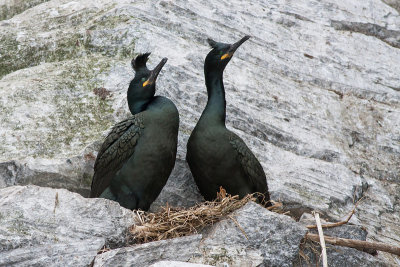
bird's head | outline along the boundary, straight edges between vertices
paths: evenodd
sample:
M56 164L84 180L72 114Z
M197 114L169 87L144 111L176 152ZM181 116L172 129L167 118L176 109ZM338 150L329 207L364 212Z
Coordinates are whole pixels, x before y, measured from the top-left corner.
M207 39L209 45L213 48L206 57L205 62L205 68L209 70L216 70L223 71L235 52L238 48L241 45L251 37L247 35L237 42L232 44L229 44L217 42L211 39Z
M142 111L143 107L154 97L155 93L155 85L158 75L163 67L167 61L167 58L163 58L157 66L153 70L149 70L146 65L150 53L146 53L144 54L140 54L130 62L135 72L135 77L130 83L128 91L128 102L132 115Z

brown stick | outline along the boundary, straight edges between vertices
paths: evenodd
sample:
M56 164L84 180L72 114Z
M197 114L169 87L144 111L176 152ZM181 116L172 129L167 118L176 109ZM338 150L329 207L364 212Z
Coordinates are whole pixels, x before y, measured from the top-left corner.
M331 228L343 225L348 223L352 216L355 212L356 209L359 202L357 202L350 213L346 220L334 223L328 224L322 224L321 226L324 228ZM316 229L317 227L317 225L307 225L306 227L309 229Z
M331 244L339 246L349 247L354 248L360 250L375 250L387 252L393 254L400 256L400 247L397 247L378 242L373 242L357 240L341 238L326 236L324 236L325 242ZM318 234L307 233L305 237L310 240L317 242L319 242L319 238Z
M234 222L244 235L245 236L248 241L249 239L245 231L244 230L233 216L229 215L227 216Z

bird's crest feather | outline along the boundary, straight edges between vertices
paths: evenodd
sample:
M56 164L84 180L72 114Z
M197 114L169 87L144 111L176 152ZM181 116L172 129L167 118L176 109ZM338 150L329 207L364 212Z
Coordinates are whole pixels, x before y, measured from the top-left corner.
M133 69L136 71L139 69L144 67L147 68L146 63L148 59L148 58L151 53L145 53L143 54L139 54L136 58L132 59L131 64Z
M207 41L209 45L213 48L217 48L217 42L210 38L208 38Z

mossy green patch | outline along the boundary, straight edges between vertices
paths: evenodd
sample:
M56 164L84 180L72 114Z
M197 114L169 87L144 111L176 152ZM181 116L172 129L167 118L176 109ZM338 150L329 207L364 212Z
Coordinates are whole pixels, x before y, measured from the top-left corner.
M41 145L28 143L24 145L35 146L35 156L42 156L52 157L65 148L67 151L69 146L89 143L97 138L99 134L112 125L112 118L113 110L111 105L109 99L102 99L93 93L93 89L102 86L102 82L96 79L96 76L108 70L110 66L107 60L98 61L94 58L84 58L67 67L61 74L52 99L52 104L57 107L57 112L50 115L50 119L46 121L46 127L50 131L39 141Z
M220 264L224 262L231 264L233 261L232 257L229 254L228 256L228 252L226 248L220 247L218 253L215 251L213 251L209 253L205 263L207 264L214 265Z
M13 37L9 36L2 36L0 39L0 50L2 51L0 55L0 78L14 70L19 69L15 66L15 62L16 53L12 51L16 51L18 46L18 42Z
M125 23L132 19L136 19L135 17L126 15L124 14L118 15L114 14L110 14L108 15L99 17L99 18L95 20L91 26L90 25L89 30L95 30L109 28L107 29L114 28L121 23Z
M42 62L53 62L62 61L82 56L87 53L86 49L83 45L86 43L84 34L75 33L67 38L62 38L55 43L45 42L35 46L22 44L17 41L15 36L2 36L0 39L0 48L2 51L0 58L0 78L7 74L20 69L35 66Z
M5 4L0 5L0 20L4 20L9 19L16 15L21 13L26 10L32 7L40 4L46 2L50 1L48 0L31 0L27 1L8 1L9 3L8 4L4 3Z
M17 70L35 66L43 62L56 62L63 61L99 53L105 56L123 58L132 57L136 39L126 45L126 32L122 34L113 31L114 27L121 23L125 23L133 17L125 15L119 15L112 12L107 15L103 15L116 5L113 4L99 11L90 9L81 11L70 15L62 16L51 18L43 18L43 22L36 25L36 28L23 29L19 32L10 30L6 31L0 35L0 78L12 72ZM101 31L97 38L103 39L98 44L94 44L93 37L90 33L94 31ZM48 37L39 37L38 33L49 33ZM22 33L26 36L18 40L17 35Z
M4 125L9 122L12 118L11 116L13 112L13 109L10 107L6 105L7 104L0 101L0 112L1 116L0 117L0 121L1 125Z
M92 176L94 175L87 173L83 173L82 180L83 185L86 186L90 187L92 182Z
M11 222L9 226L7 228L8 231L18 234L28 235L30 234L29 231L30 230L28 226L24 221L25 220L23 215L21 212L17 212L17 213L13 215L8 215L14 217Z
M5 99L8 103L3 106L1 104L6 102L0 101L0 110L10 116L1 116L3 129L6 131L10 130L13 137L9 137L7 142L0 143L0 154L16 157L24 150L24 156L51 158L62 156L71 156L102 136L100 135L114 123L112 103L113 99L111 95L103 98L94 93L95 88L104 87L103 81L100 77L106 76L110 69L116 62L100 55L95 55L65 62L53 63L43 67L38 67L34 72L24 71L6 78L8 82L12 84L16 81L21 80L16 87L11 89ZM84 183L90 184L89 177ZM21 105L27 107L22 109ZM29 88L25 87L29 83Z
M310 191L310 189L302 185L297 185L299 184L293 185L295 184L289 184L291 185L287 185L294 191L297 192L298 195L303 199L311 200L316 202L317 203L324 203L328 200L327 199L321 196L314 193L315 192Z

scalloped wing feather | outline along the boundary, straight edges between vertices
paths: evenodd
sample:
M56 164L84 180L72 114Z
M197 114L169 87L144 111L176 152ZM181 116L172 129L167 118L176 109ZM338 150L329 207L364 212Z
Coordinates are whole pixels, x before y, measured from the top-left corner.
M98 197L109 185L112 179L123 165L133 154L137 143L144 127L141 116L135 115L115 125L110 132L103 143L101 148L97 156L94 168L94 174L91 187L91 197Z

